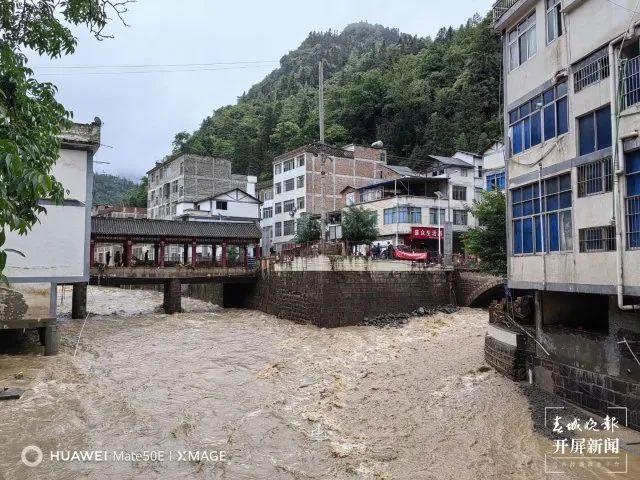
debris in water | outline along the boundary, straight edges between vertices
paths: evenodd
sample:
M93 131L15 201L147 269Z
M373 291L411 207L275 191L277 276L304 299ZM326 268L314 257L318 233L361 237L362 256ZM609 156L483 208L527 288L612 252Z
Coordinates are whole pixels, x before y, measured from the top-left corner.
M380 327L387 326L400 327L408 323L409 318L419 316L428 316L440 313L451 314L455 313L459 310L459 306L451 305L438 306L440 307L430 308L420 307L408 313L392 313L379 315L372 318L366 317L358 324L362 326L376 326Z
M22 379L24 375L23 372L19 372L14 375L15 380L16 379Z
M0 400L9 400L18 399L21 397L25 390L18 388L14 388L4 387L0 392Z

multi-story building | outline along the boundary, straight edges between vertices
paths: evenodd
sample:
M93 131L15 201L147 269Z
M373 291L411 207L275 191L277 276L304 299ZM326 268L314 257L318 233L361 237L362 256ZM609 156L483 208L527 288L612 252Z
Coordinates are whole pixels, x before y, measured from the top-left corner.
M506 172L504 152L504 144L501 142L495 142L492 146L485 150L482 155L482 170L477 175L482 178L482 188L488 191L499 190L504 191L506 184Z
M252 198L255 194L256 177L236 174L232 174L231 162L226 159L185 154L178 157L159 162L148 173L148 193L147 208L148 218L168 220L237 221L226 217L236 217L229 213L229 204L237 205L231 210L244 211L246 206L244 200L239 197L236 190L240 191ZM184 258L185 247L171 245L167 250L168 259L175 261ZM204 209L198 213L198 207L209 205L222 208L213 208L206 213ZM206 247L199 247L198 253L206 256L211 254ZM251 213L250 217L241 218L243 220L257 221L258 216ZM221 195L226 198L216 198ZM210 204L215 200L215 205Z
M510 288L536 292L536 360L529 366L535 382L592 409L606 413L609 406L629 407L629 422L640 428L640 397L630 393L640 391L640 306L640 50L636 0L499 0L494 7L494 27L502 36L504 59L504 123L506 132L508 208L508 281ZM590 371L596 385L604 385L612 391L606 399L580 383L578 390L563 382L557 368L581 383L585 377L576 377L574 372Z
M482 182L482 156L465 152L458 152L451 157L429 156L420 174L406 167L391 167L403 176L394 179L375 182L366 186L355 189L348 189L344 191L346 205L356 205L377 212L379 235L377 243L405 244L438 252L438 240L444 238L445 224L450 222L452 227L452 243L454 251L462 251L461 234L477 223L468 209L474 199L479 198Z
M245 191L251 195L255 195L255 189L256 177L235 174L231 174L231 162L225 159L185 154L173 159L157 163L148 173L148 218L159 219L173 219L178 215L177 208L179 203L188 202L192 203L237 188Z
M273 244L273 212L274 194L273 181L269 180L267 181L259 182L256 187L257 196L261 203L260 217L261 219L261 247L264 255L268 255L271 253Z
M317 144L310 144L276 157L273 162L273 199L263 204L261 227L272 232L270 247L278 251L291 245L296 229L296 220L304 213L323 217L329 212L337 211L344 206L344 198L341 192L347 187L360 187L377 180L395 178L400 175L387 165L387 154L385 148L368 147L353 145L340 148Z

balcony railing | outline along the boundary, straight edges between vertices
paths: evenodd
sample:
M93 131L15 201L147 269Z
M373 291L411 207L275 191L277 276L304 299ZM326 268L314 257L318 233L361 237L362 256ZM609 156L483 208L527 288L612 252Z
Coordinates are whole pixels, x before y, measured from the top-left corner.
M621 67L621 83L623 110L635 104L640 102L640 56L631 59L623 60Z
M497 0L494 4L492 11L493 11L493 22L494 24L513 6L520 0Z

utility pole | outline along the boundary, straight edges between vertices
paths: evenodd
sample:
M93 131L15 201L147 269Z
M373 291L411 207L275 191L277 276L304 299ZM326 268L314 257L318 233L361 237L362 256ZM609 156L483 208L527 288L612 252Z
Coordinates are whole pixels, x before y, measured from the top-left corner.
M324 185L324 179L326 171L325 166L326 161L325 152L325 136L324 113L324 91L323 60L320 60L319 65L319 120L320 148L321 178L320 177L322 202L321 209L321 251L324 256L325 252L325 247L326 225L325 217L326 213L326 203Z

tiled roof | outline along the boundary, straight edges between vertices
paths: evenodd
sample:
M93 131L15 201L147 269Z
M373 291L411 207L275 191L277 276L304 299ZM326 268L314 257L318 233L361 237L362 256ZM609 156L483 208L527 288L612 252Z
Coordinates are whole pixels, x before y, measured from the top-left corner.
M112 236L122 236L157 237L161 236L174 237L205 238L256 239L260 238L261 234L259 229L255 222L239 222L181 221L95 217L91 218L91 231L93 235Z

